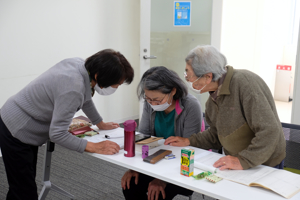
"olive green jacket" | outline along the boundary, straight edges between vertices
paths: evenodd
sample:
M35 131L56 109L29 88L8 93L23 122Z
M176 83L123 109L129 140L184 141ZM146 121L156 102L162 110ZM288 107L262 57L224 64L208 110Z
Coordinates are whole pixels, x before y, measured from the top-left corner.
M219 91L215 102L210 96L206 103L206 110L205 114L206 120L210 127L202 133L194 134L189 138L191 145L204 149L219 149L223 147L225 154L237 157L242 165L243 169L247 169L261 164L273 167L279 164L285 157L285 152L286 144L281 124L278 117L274 101L271 93L265 82L257 75L247 70L235 70L229 65L225 79Z

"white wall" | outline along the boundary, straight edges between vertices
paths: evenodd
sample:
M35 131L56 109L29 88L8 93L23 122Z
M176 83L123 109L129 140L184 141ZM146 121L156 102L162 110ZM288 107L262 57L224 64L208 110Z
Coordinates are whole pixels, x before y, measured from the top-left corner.
M134 68L136 76L133 82L130 86L121 86L114 95L105 97L97 95L93 98L98 110L103 117L105 121L122 121L133 118L137 118L138 114L138 102L135 92L138 80L139 72L139 0L91 0L87 1L75 0L66 0L62 1L56 0L48 1L30 0L26 1L20 0L0 0L0 89L1 93L0 98L0 108L9 97L16 93L37 76L64 58L73 57L80 57L85 58L105 48L112 48L121 52L127 58Z
M281 0L276 1L268 0L227 0L223 2L222 34L221 39L221 52L228 58L228 63L237 69L247 69L261 76L265 81L274 95L276 64L283 64L283 55L284 45L287 40L287 35L289 27L290 5L291 1Z
M213 0L212 5L212 21L213 23L211 25L211 45L218 49L220 52L221 43L222 27L222 23L223 5L223 0Z
M299 25L298 39L297 50L296 64L295 75L295 80L294 84L295 86L293 92L293 96L292 110L291 123L300 125L300 23Z
M293 45L289 44L284 46L283 57L283 61L281 62L285 65L289 65L292 66L291 75L291 81L290 94L290 98L294 99L293 98L293 94L295 77L295 73L296 61L295 63L297 50L297 45Z

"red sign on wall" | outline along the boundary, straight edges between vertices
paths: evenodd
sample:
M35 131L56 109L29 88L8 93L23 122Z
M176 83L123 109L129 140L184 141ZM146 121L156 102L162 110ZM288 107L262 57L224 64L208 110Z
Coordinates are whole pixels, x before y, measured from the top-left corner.
M293 66L285 65L277 65L276 69L278 70L282 70L291 71L292 67Z

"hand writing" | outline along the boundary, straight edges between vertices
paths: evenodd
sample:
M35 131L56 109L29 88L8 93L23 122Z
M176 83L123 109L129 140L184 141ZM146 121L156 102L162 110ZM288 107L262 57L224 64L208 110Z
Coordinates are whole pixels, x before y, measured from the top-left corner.
M120 146L116 143L111 141L105 140L107 141L104 141L97 143L88 142L86 147L85 151L93 153L103 154L107 155L111 155L119 152L120 148Z

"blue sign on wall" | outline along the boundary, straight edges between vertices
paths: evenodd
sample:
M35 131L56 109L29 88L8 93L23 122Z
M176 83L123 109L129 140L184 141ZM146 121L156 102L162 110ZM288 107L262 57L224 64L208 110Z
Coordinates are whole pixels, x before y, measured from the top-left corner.
M174 26L191 26L191 2L189 1L174 1Z

